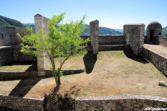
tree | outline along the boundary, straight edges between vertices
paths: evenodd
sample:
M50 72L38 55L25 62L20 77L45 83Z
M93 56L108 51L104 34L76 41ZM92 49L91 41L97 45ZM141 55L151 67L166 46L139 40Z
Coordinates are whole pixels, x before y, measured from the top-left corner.
M79 21L74 22L72 21L68 24L61 24L61 23L64 18L64 14L61 14L57 16L53 16L51 20L49 20L48 25L49 31L47 32L43 32L45 31L41 30L35 33L31 28L27 28L27 29L30 34L23 37L21 37L21 38L23 42L21 45L22 47L21 52L26 53L24 54L29 54L37 56L39 53L37 52L43 51L47 53L47 57L48 57L51 63L52 67L52 73L55 79L55 81L58 86L61 84L60 77L62 74L62 68L65 62L72 56L78 55L86 53L86 51L85 49L87 45L88 39L85 39L85 40L80 37L80 35L83 31L85 27L85 25L83 24L85 17L85 16ZM61 59L59 62L60 65L58 66L55 65L55 58L58 58L61 57ZM35 49L37 49L38 50L33 50L32 47Z

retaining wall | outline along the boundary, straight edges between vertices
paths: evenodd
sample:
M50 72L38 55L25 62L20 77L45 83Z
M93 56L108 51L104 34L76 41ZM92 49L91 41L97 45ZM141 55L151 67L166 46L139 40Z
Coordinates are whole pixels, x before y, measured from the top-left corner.
M116 45L114 44L125 44L125 37L123 35L115 36L103 35L105 36L99 36L98 41L99 39L99 44L102 45L109 45L107 44L111 45L110 44Z
M2 111L4 108L8 108L15 111L15 110L20 111L44 111L43 108L43 99L39 99L25 98L18 97L4 96L0 95L0 111L2 106Z
M50 94L52 95L45 96L45 99L38 99L24 98L16 97L4 96L0 96L0 108L9 108L14 110L23 111L142 111L147 108L167 108L167 98L151 96L135 95L118 96L102 97L90 97L78 98L74 99L67 95L66 94L63 98L61 95L56 95Z
M149 49L143 48L142 54L144 58L148 59L152 64L166 76L167 76L167 57L162 56L155 52Z
M1 46L0 49L0 66L15 62L20 63L35 63L36 61L36 57L28 55L22 54L20 51L20 47L12 46Z
M167 98L154 97L150 96L114 96L110 97L94 98L80 98L76 99L75 106L75 111L142 111L146 108L150 107L157 108L167 108Z

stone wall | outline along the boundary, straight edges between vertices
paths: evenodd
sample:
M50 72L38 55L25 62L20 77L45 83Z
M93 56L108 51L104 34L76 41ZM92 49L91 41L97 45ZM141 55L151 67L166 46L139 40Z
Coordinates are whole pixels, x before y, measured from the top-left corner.
M16 39L16 35L15 28L13 27L0 27L0 46L4 46L16 44L17 43Z
M35 56L29 55L24 54L20 52L21 48L22 47L13 47L13 62L22 63L36 63L37 59Z
M25 98L16 97L4 96L0 95L0 111L2 106L3 110L5 108L13 109L11 111L15 110L20 111L44 111L43 108L43 99L39 99Z
M0 49L0 66L8 64L15 62L20 63L36 63L36 57L29 55L22 54L20 51L20 47L12 46L1 46Z
M142 111L147 108L147 109L152 108L167 108L167 98L151 96L135 95L118 96L100 97L91 97L77 98L75 99L70 97L68 94L64 96L58 95L53 95L53 94L45 96L45 99L38 99L24 98L5 96L0 96L0 107L14 109L10 111L16 110L21 111Z
M99 21L97 20L90 22L90 35L91 45L93 53L93 54L97 54L98 52L99 45L98 44L99 40L98 42L99 32Z
M98 37L99 43L99 45L110 45L113 44L111 45L118 44L125 44L125 37L123 35L115 36L110 36L106 35L108 36L103 35L105 36L100 36Z
M149 49L143 48L142 54L144 58L148 59L152 64L166 76L167 76L167 57L162 56L155 52Z
M127 24L129 25L124 25L124 32L126 44L128 46L130 46L130 48L132 51L134 55L139 56L141 55L143 44L144 46L144 33L145 25L143 24Z
M13 50L11 46L1 46L0 49L0 66L11 63L13 59Z
M160 41L160 45L166 46L167 48L167 38L160 37L159 40Z
M99 98L101 97L93 98L80 98L76 99L75 106L75 111L142 111L146 108L151 108L149 107L156 108L167 108L167 98L154 97L148 96L114 96L110 97L105 97Z
M44 75L44 69L45 71L48 67L49 60L46 56L46 52L39 52L41 51L37 52L40 54L37 56L37 69L39 73L39 75ZM44 31L48 32L48 23L49 19L39 14L37 14L34 16L35 24L35 31L38 31L42 29Z

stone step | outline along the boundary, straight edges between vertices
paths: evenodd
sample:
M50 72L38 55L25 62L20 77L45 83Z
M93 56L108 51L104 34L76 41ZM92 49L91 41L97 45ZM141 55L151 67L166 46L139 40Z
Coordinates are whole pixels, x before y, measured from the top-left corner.
M99 45L99 51L104 51L117 50L124 50L125 46L125 44L119 44L115 45Z

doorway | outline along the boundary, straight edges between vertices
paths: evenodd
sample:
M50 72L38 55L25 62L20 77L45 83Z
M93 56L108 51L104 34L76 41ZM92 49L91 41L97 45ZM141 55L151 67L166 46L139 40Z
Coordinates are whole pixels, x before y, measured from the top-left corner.
M154 30L150 30L150 41L152 42L154 39Z

